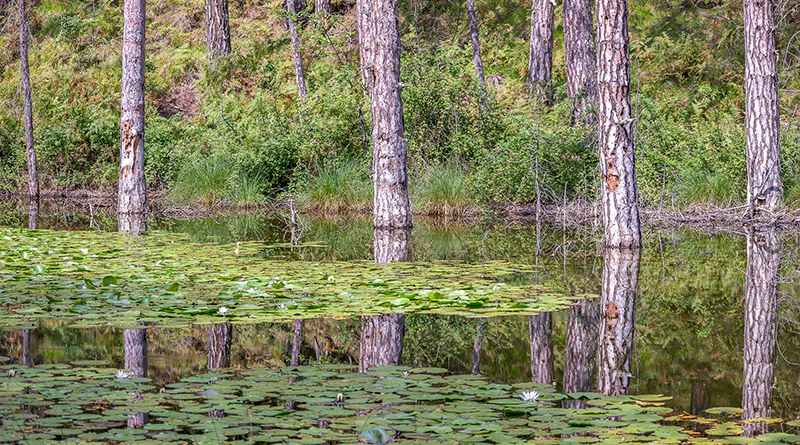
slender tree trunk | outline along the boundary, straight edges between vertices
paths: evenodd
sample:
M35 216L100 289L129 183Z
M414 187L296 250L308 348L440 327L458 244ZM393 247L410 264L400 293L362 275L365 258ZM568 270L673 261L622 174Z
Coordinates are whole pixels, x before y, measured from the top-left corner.
M288 24L290 35L292 53L295 71L298 96L302 99L304 99L307 93L305 81L302 57L300 46L300 40L297 25L297 10L295 2L292 0L286 0L286 5L289 12Z
M34 140L32 116L32 92L29 67L28 54L28 38L29 32L25 0L18 0L19 4L18 14L19 22L20 62L20 81L23 93L23 109L27 158L28 180L28 194L31 199L39 199L39 184L38 179L36 154L34 144Z
M146 187L144 171L144 135L145 125L144 121L145 103L144 93L145 57L145 0L124 0L124 13L122 60L122 84L120 129L121 135L118 200L118 215L141 214L146 213Z
M703 415L704 411L710 407L711 385L707 379L703 379L703 380L692 382L690 414L697 416Z
M228 56L231 51L231 47L229 23L228 0L206 0L206 40L207 54L210 59L214 59Z
M478 27L475 9L475 0L467 0L467 5L470 34L473 58L477 79L481 85L486 85L483 66L481 56Z
M781 203L783 192L780 161L780 126L778 93L777 54L775 41L774 2L770 0L744 0L745 46L746 149L748 180L747 197L752 215L763 209L772 210Z
M293 366L298 366L300 363L300 355L304 325L304 319L297 319L293 321L294 328L293 331L292 350L291 348L290 365Z
M532 381L535 383L552 384L555 380L554 375L553 352L552 331L552 313L547 312L534 315L528 317L529 324L530 346L531 355L530 358L530 364L532 375Z
M398 0L358 0L359 39L363 73L371 93L373 160L373 177L374 195L373 222L375 228L410 228L412 224L407 188L406 145L404 130L400 75L400 37L398 27Z
M564 0L563 5L567 93L570 103L570 125L577 125L581 124L589 126L596 124L597 85L595 41L593 28L592 5L592 0Z
M31 339L32 329L25 329L21 331L22 337L22 350L21 365L25 367L30 367L35 366L32 356L31 347Z
M480 363L482 352L482 348L485 336L486 328L488 323L486 318L480 318L478 321L478 326L476 338L473 345L473 350L471 368L471 374L476 375L480 374Z
M530 46L527 79L528 86L540 95L549 103L551 98L552 82L552 62L554 15L554 0L533 0L531 12L531 25Z
M601 298L600 336L598 358L598 390L606 395L615 396L628 393L635 325L634 319L641 253L639 250L607 249L604 259Z
M131 375L137 377L146 377L148 364L147 359L147 333L146 329L126 329L123 331L124 361L124 368L130 370ZM148 418L147 413L136 413L128 416L127 424L129 428L139 428L143 427L147 424ZM131 393L135 400L141 399L141 394L137 392Z
M641 244L633 138L633 130L630 101L629 46L627 0L597 0L598 29L598 91L599 107L598 122L601 180L601 194L605 232L605 246L611 248L639 248Z
M405 314L384 314L375 316L365 316L361 318L359 350L359 372L365 372L370 368L377 366L399 365L401 361L404 337ZM374 233L374 255L376 263L403 262L408 261L410 230L391 230L375 228Z
M233 330L232 325L228 322L211 325L208 331L208 356L207 365L208 369L227 368L231 366L231 354L232 336Z
M28 204L28 211L29 209L28 216L29 216L28 221L28 228L31 230L35 230L38 228L39 206L39 199L31 199Z
M321 17L326 17L330 16L331 9L330 4L330 0L316 0L315 5L315 14Z
M588 392L593 390L595 360L597 351L598 333L600 317L600 309L597 302L588 300L571 306L568 313L567 328L565 346L563 389L565 393ZM564 408L580 408L585 405L579 400L564 401Z
M745 290L744 377L743 381L742 420L772 416L775 352L777 341L777 330L779 287L779 276L781 249L777 234L773 232L757 232L750 228L747 234L747 262ZM766 431L767 426L763 424L750 424L745 432L750 436Z

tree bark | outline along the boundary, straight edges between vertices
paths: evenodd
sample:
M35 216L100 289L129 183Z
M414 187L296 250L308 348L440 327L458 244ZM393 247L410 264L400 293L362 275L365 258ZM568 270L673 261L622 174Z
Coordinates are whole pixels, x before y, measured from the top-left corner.
M147 359L147 333L146 329L126 329L123 331L124 363L124 368L130 370L130 375L137 377L146 377L148 364ZM128 416L127 424L129 428L139 428L143 427L147 424L148 418L147 413L136 413ZM141 394L137 392L131 393L135 400L141 399Z
M549 103L551 98L552 82L552 62L554 15L554 0L533 0L531 10L531 28L529 58L527 80L528 86L540 95Z
M39 199L31 199L28 204L28 211L29 209L28 216L29 216L28 221L28 228L31 230L35 230L38 228L39 206Z
M21 331L22 337L22 348L21 365L25 367L30 367L35 366L32 356L31 347L31 339L32 329L25 329Z
M20 81L23 93L23 115L25 131L25 135L27 159L28 181L28 194L30 198L38 200L39 196L39 187L37 167L37 161L34 143L34 139L32 117L32 90L30 76L28 54L28 37L29 33L26 7L25 0L18 0L19 4L18 14L19 24L20 60Z
M145 234L147 230L147 221L146 214L142 213L118 213L118 230L121 232L125 232L129 235L136 236Z
M120 123L121 136L118 199L118 215L144 214L146 210L146 187L144 171L144 123L145 101L144 95L145 55L145 0L124 0L123 46L122 51L121 114Z
M321 17L326 17L330 16L331 9L330 4L330 0L316 0L315 5L315 14Z
M471 368L471 374L476 375L480 374L480 363L482 352L482 348L485 336L486 328L488 323L486 318L480 318L478 321L478 326L476 338L473 345L473 350Z
M598 125L601 179L601 197L603 205L604 235L606 248L640 248L641 242L633 138L633 131L630 101L629 46L627 0L597 0L598 29L598 96L599 104Z
M598 357L598 390L606 395L613 396L627 394L631 375L631 355L634 336L636 298L641 255L640 250L607 249L604 259L601 301L600 335Z
M563 5L567 94L570 104L570 125L575 126L581 124L588 126L596 124L597 86L595 41L593 27L592 0L564 0Z
M209 328L208 337L208 356L207 365L208 369L227 368L231 366L231 354L232 336L233 330L232 325L228 322L211 325Z
M710 407L711 385L707 379L692 382L691 397L690 414L697 416L702 416L705 410Z
M777 341L777 330L779 287L779 276L781 249L776 232L757 232L750 228L747 234L747 261L745 291L744 370L742 407L745 412L741 415L744 420L762 417L772 417L772 411L775 353ZM766 424L750 424L746 429L746 433L753 435L766 431Z
M359 350L359 372L367 372L371 367L397 365L401 363L404 335L405 314L383 314L375 316L365 316L361 318ZM374 255L376 263L403 262L408 261L410 230L389 230L375 228L374 233Z
M475 0L467 0L467 5L469 25L472 50L475 69L477 78L481 86L485 85L485 79L480 47L478 27L475 9Z
M592 391L593 387L595 361L597 350L598 332L600 317L600 309L597 302L587 300L571 306L568 313L567 328L565 348L563 388L565 393L584 392ZM582 401L576 400L564 401L563 407L568 408L581 408L585 406Z
M752 215L763 209L772 210L781 203L783 192L780 161L780 126L778 92L777 55L775 40L774 2L770 0L744 0L745 64L746 149L748 180L747 198Z
M406 145L404 130L400 75L400 60L401 46L398 25L398 0L358 0L359 40L363 74L371 95L373 159L373 182L374 192L373 223L375 228L408 228L412 226L407 186Z
M228 56L231 51L228 5L228 0L206 0L206 38L207 54L210 59L215 59Z
M528 317L529 325L530 347L530 364L532 375L532 381L535 383L552 384L554 380L553 349L552 334L552 313L546 312L533 315Z
M304 99L307 93L305 81L302 57L300 46L300 40L297 25L297 10L295 2L292 0L286 0L286 5L289 12L288 24L290 35L291 47L295 71L298 96L302 99Z
M293 335L292 346L290 360L290 366L298 366L300 363L300 355L304 325L304 319L297 319L293 321L294 326Z

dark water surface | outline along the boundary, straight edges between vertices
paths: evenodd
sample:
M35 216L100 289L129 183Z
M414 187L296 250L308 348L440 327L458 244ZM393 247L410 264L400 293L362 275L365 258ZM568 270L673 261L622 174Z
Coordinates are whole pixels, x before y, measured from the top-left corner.
M453 260L472 262L503 260L544 266L540 272L508 278L543 284L564 294L595 295L565 311L529 316L507 316L484 319L432 314L406 314L402 364L414 367L441 367L453 374L469 374L475 365L474 350L480 348L479 371L492 382L514 384L542 378L552 379L558 392L591 391L603 383L630 394L662 394L673 397L663 403L679 412L701 415L709 407L741 407L759 417L800 418L800 315L798 275L800 241L795 233L755 232L704 234L681 228L646 232L642 256L604 254L599 243L599 227L562 228L490 219L469 221L417 218L410 242L410 261ZM178 328L149 328L139 362L158 389L214 368L282 368L290 363L293 347L299 348L299 364L357 364L359 359L359 319L322 318L305 320L299 344L294 341L295 327L290 323L227 324ZM365 218L326 218L301 215L300 225L293 231L287 217L252 214L235 214L201 218L159 218L149 221L149 229L185 233L198 243L233 244L249 240L264 242L267 257L299 260L362 260L372 258L372 222ZM0 330L0 355L24 365L57 364L88 360L107 361L110 367L130 369L133 339L114 327L71 329L68 321L41 321L34 330ZM115 231L117 222L105 211L88 213L80 207L43 206L39 216L39 229ZM28 216L18 204L0 203L0 226L28 227Z

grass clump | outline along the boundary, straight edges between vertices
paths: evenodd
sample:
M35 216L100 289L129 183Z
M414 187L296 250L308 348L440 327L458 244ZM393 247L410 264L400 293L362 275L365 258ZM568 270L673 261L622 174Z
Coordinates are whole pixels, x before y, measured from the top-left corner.
M678 186L678 192L680 199L685 205L698 204L710 204L723 207L731 206L743 200L742 192L745 187L721 173L709 174L705 174L701 172L692 172L685 175Z
M216 155L211 157L196 159L187 163L179 172L170 190L169 195L170 200L179 204L197 204L207 206L226 204L244 208L258 207L264 203L264 181L259 177L248 177L237 172L232 163L223 156Z
M477 207L474 193L471 187L468 174L464 168L455 162L447 162L425 168L420 177L419 183L412 183L412 201L415 212L428 215L447 215L451 216L462 215Z
M305 210L315 211L333 214L348 211L371 211L373 196L373 189L367 162L362 159L352 158L350 159L340 159L324 164L314 172L299 180L296 186L296 195L299 206Z

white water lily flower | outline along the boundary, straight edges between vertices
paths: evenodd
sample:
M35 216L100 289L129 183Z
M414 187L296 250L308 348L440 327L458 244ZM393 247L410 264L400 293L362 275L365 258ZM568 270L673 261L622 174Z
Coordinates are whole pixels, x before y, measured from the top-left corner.
M230 309L226 308L228 307L222 306L218 309L218 314L221 315L225 315L228 311Z
M130 374L123 370L117 370L115 373L115 377L119 379L125 379L130 377Z
M14 377L16 374L16 370L12 369L9 369L7 372L8 377Z
M533 390L534 391L523 391L520 396L523 402L535 403L538 402L538 399L540 395L537 391Z
M278 305L278 309L286 309L286 305L282 303Z

